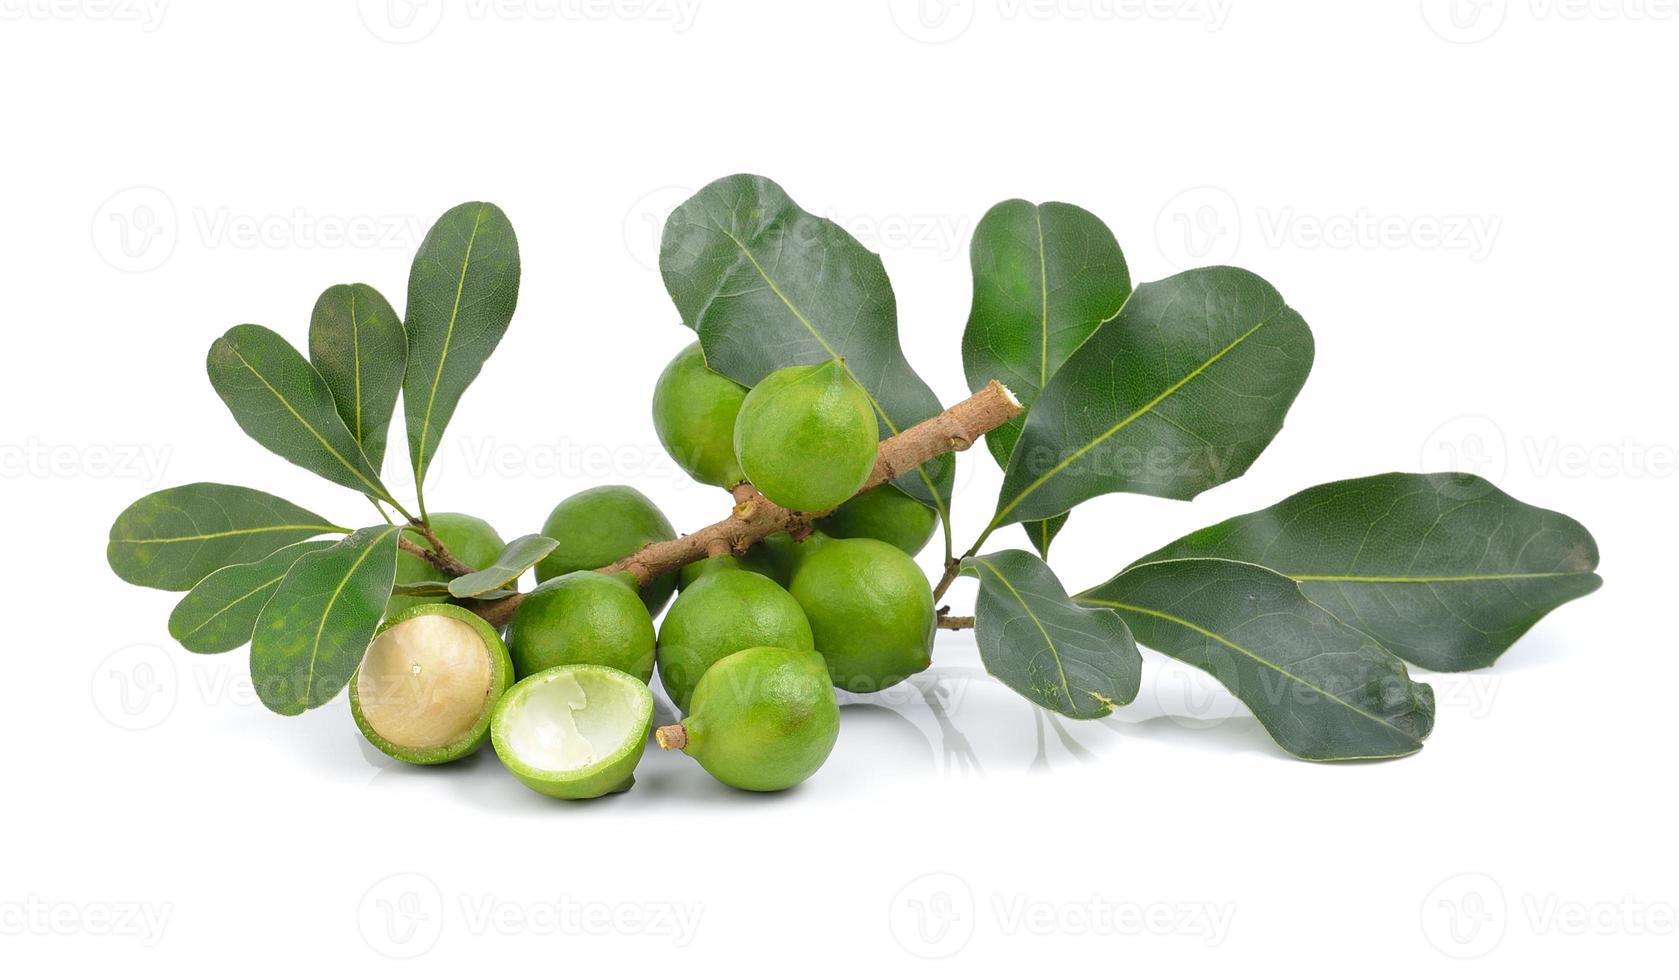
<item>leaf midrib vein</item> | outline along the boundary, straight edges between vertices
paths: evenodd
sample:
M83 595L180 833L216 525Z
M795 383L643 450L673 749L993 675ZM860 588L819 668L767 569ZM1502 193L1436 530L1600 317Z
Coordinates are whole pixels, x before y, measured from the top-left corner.
M1078 708L1072 699L1070 686L1058 648L1047 629L1020 593L1003 573L992 563L982 558L974 558L973 560L991 571L1002 585L1011 593L1043 637L1051 655L1055 662L1061 682L1061 689L1066 697L1070 711L1076 712Z
M228 347L244 366L324 449L349 472L357 478L373 495L382 499L389 499L389 494L383 487L367 478L366 474L357 468L332 446L329 441L302 416L284 395L273 386L260 371L245 358L236 344L229 342Z
M1415 736L1326 690L1298 676L1224 636L1190 621L1162 611L1120 602L1089 597L1082 597L1077 601L1150 616L1193 631L1249 658L1255 662L1304 687L1412 741L1417 741Z
M112 539L113 543L130 544L166 544L206 540L251 534L298 530L310 530L322 533L337 532L348 532L345 528L329 525L285 524L233 529L221 531L171 537L151 538L122 538Z
M426 407L422 420L422 426L415 464L416 480L420 480L426 470L427 448L430 426L443 371L452 345L452 336L457 323L461 300L464 292L464 283L471 261L477 235L486 210L482 204L475 213L473 226L468 239L457 282L457 288Z
M1261 320L1197 367L1101 434L1070 454L1023 489L1004 507L999 510L993 522L994 525L1053 477L1099 445L1153 409L1203 373L1268 323L1270 318Z
M306 673L303 693L303 702L307 706L312 697L312 691L319 651L326 624L337 601L353 575L383 540L398 530L391 526L363 548L341 579L322 611L312 645L310 659Z

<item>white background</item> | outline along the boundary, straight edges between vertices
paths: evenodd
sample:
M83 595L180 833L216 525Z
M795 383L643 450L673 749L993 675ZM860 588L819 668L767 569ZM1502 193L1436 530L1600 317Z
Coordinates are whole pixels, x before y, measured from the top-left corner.
M1675 168L1673 95L1679 82L1679 11L1662 0L1398 2L767 2L293 4L0 1L7 355L1 358L8 624L0 716L8 747L0 842L0 968L9 975L500 975L645 976L657 968L828 976L918 965L948 976L1098 970L1107 975L1457 976L1481 966L1523 976L1653 976L1679 959L1672 767L1675 643L1656 613L1673 605ZM948 402L966 391L957 351L969 300L968 237L986 207L1009 196L1077 202L1111 224L1139 282L1225 260L1264 274L1313 325L1317 365L1282 434L1246 477L1192 503L1108 496L1078 509L1054 559L1069 588L1088 587L1177 534L1330 479L1393 470L1469 468L1596 531L1608 585L1547 619L1490 671L1436 678L1438 725L1422 754L1388 764L1324 766L1290 760L1207 683L1151 654L1142 696L1106 723L1054 722L987 678L964 640L946 636L929 675L846 712L829 765L797 791L763 798L726 791L684 757L647 757L633 793L585 806L552 802L524 790L489 755L428 771L391 764L361 743L343 700L296 720L271 715L252 697L243 653L198 658L173 646L164 627L174 597L121 585L102 560L109 521L142 493L202 479L259 485L344 522L373 522L366 503L274 458L243 437L204 379L203 353L228 325L258 321L303 344L313 298L329 283L366 280L400 303L412 250L431 219L463 199L495 200L518 227L525 279L514 327L452 422L427 500L487 517L508 537L533 530L564 495L607 481L639 484L686 530L722 516L724 495L685 481L658 449L647 410L651 382L688 338L654 270L658 223L693 188L741 170L763 173L885 255L911 360ZM958 548L985 522L1000 477L979 451L962 460Z

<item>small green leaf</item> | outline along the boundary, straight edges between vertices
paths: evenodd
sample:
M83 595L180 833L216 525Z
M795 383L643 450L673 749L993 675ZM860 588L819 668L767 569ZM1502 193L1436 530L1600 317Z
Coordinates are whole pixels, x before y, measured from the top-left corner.
M293 564L304 555L333 546L329 541L310 541L287 546L256 562L228 566L212 572L202 580L176 605L169 619L169 632L187 650L197 653L219 653L235 649L250 640L259 614Z
M1052 542L1065 525L1071 512L1044 520L1023 522L1022 526L1042 559L1047 561Z
M775 369L843 358L848 372L870 394L884 439L943 411L942 402L906 361L899 341L895 297L881 260L836 223L802 210L774 181L742 173L712 182L672 213L664 228L660 264L665 285L685 323L698 334L709 368L750 387ZM901 489L947 516L955 461L946 453L896 480Z
M259 697L272 711L291 716L327 703L344 687L359 664L381 618L395 580L399 528L388 524L360 529L331 547L302 557L294 563L257 619L251 643L251 673Z
M234 327L212 344L206 361L210 380L243 431L261 445L285 459L331 481L384 501L392 501L378 474L339 415L331 392L321 374L281 336L262 326L247 324Z
M502 339L516 308L521 270L517 239L505 214L493 204L472 201L449 210L430 228L416 256L410 273L405 323L408 346L408 363L403 387L405 416L416 487L420 487L460 399Z
M363 284L331 286L320 296L312 312L309 337L310 360L326 381L341 417L364 452L375 473L380 469L385 456L389 426L402 384L407 354L405 328L387 300L373 287Z
M1279 745L1299 758L1320 761L1391 758L1417 752L1433 726L1434 700L1431 688L1411 680L1402 661L1373 640L1312 602L1285 576L1255 565L1211 559L1188 559L1137 565L1077 598L1083 604L1118 611L1140 643L1207 671L1248 706Z
M459 577L449 583L448 592L456 598L482 598L487 593L503 590L558 547L559 541L536 533L518 538L507 544L495 561L489 566Z
M993 526L1055 516L1094 496L1124 491L1184 500L1243 474L1280 429L1287 411L1305 381L1313 359L1313 341L1306 324L1263 279L1245 271L1220 267L1194 270L1138 288L1117 315L1097 329L1052 378L1031 410L1008 466Z
M1488 666L1549 611L1599 588L1597 543L1583 526L1565 515L1525 504L1472 474L1388 474L1328 483L1302 491L1271 507L1197 531L1141 559L1140 563L1179 558L1222 558L1259 564L1293 578L1309 598L1411 662L1431 670L1458 671Z
M400 582L393 585L392 595L425 598L438 598L446 600L450 598L449 583L445 581L427 580L425 581Z
M1001 380L1028 409L1072 352L1122 307L1132 290L1126 261L1111 231L1094 214L1070 204L1008 200L993 206L976 226L970 252L974 289L972 308L962 340L962 355L969 388L977 391L992 379ZM987 434L987 444L998 464L1006 468L1024 421L1019 416Z
M255 561L289 544L331 533L349 533L346 529L274 495L243 487L212 483L196 483L155 492L133 503L116 519L110 531L106 558L116 575L134 585L184 592L221 567Z
M976 577L981 585L976 605L976 638L986 670L1034 703L1072 718L1098 718L1135 699L1140 683L1141 657L1123 619L1107 610L1079 607L1069 597L1047 565L1026 551L1009 550L962 560L962 574Z
M450 583L441 581L420 581L418 582L398 583L393 587L392 595L431 599L446 603L456 598L450 591ZM516 593L517 589L507 588L497 588L478 593L469 598L480 600L493 600L507 597Z

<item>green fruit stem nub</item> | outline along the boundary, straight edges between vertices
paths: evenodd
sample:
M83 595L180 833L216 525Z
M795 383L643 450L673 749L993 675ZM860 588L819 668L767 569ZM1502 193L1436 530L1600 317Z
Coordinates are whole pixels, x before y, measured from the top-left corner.
M688 734L684 725L679 723L659 727L655 732L655 739L660 748L667 751L685 749L688 743Z

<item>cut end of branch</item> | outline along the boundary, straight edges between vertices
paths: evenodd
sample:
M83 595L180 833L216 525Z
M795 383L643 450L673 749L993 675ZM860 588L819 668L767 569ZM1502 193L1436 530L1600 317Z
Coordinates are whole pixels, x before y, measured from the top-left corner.
M660 748L667 751L684 749L688 743L688 735L684 726L680 723L672 725L662 726L655 730L655 740Z

